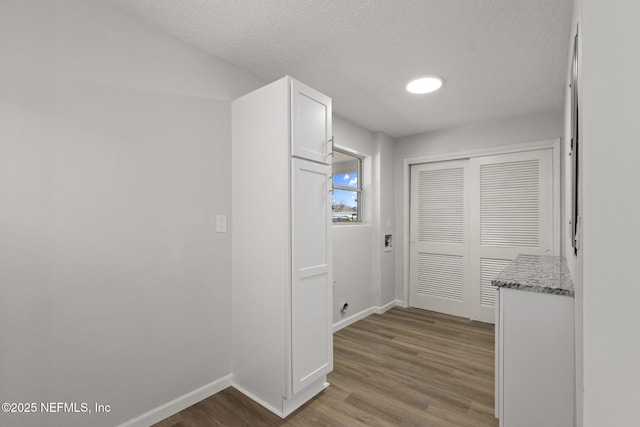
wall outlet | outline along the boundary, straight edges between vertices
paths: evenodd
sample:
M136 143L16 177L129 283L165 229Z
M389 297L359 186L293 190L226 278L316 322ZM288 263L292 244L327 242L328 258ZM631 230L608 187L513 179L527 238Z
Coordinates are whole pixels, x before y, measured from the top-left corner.
M227 215L219 214L221 215L216 215L216 232L219 233L226 233L227 231Z

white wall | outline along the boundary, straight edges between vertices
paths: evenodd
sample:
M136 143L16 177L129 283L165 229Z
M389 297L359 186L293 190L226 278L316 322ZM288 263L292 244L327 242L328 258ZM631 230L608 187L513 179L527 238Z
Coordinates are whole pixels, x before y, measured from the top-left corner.
M364 157L363 167L364 219L363 224L336 224L332 226L333 233L334 287L334 323L339 328L375 311L376 307L382 306L395 300L395 287L393 269L393 253L383 253L383 234L393 229L395 212L392 207L393 197L393 177L392 173L391 138L380 132L373 134L369 131L334 114L333 123L333 131L336 146L353 152ZM345 302L349 304L347 313L342 313L340 309ZM386 217L391 221L391 228L386 228ZM385 223L381 227L383 215Z
M230 234L214 234L214 215L230 212L230 99L261 85L254 77L137 21L108 2L80 0L28 1L17 0L0 2L0 300L0 395L2 402L96 402L112 406L110 414L56 414L44 415L0 414L1 426L113 426L230 374Z
M365 222L361 224L337 224L332 226L333 238L333 278L335 283L333 291L334 303L334 311L333 318L334 324L351 316L371 308L374 302L373 291L373 253L372 200L371 196L372 186L371 156L374 150L371 132L334 114L333 119L333 128L334 140L336 147L350 150L365 158L363 165L363 191L367 197L363 197L364 203L363 210ZM345 302L349 304L349 309L345 314L339 310Z
M374 291L374 299L376 306L383 307L396 300L395 289L395 240L397 232L395 225L394 168L393 153L393 139L382 132L377 132L372 135L376 149L376 154L374 162L376 174L374 188L377 192L378 209L377 218L377 235L374 234L374 246L378 251L376 266L376 270L380 277L373 282L379 284ZM386 234L392 234L392 251L384 251L384 238Z
M573 54L573 45L577 26L582 27L581 18L581 3L575 2L572 23L572 29L570 38L567 42L568 49L564 115L564 133L562 143L563 173L563 188L562 223L563 227L562 240L562 250L567 262L575 289L574 303L575 325L575 348L576 410L575 417L577 426L582 426L583 420L583 317L582 250L575 252L571 242L572 238L571 218L572 210L572 157L570 156L571 146L571 89L569 85L571 81L571 70ZM578 169L579 176L580 194L582 191L582 168ZM579 77L582 77L581 64L582 56L579 52ZM582 45L582 31L580 31L578 47L580 52ZM578 210L582 211L582 194L579 198L580 207ZM580 105L582 102L582 93L579 97ZM582 105L578 108L582 114ZM578 87L582 87L581 81ZM582 127L579 134L582 135Z
M637 221L640 208L640 169L639 165L640 155L638 110L640 58L636 53L640 33L636 18L640 15L640 2L627 0L606 3L594 0L582 0L583 60L583 194L583 278L584 390L584 427L609 426L625 427L638 425L638 403L640 399L640 319L638 315L640 292L638 269L640 250Z
M404 231L407 227L405 223L405 181L409 178L405 176L404 163L406 159L444 153L454 153L463 151L557 138L561 137L563 133L563 118L561 110L528 116L517 117L471 124L456 128L416 135L397 139L394 146L395 194L396 237L395 252L396 296L406 304L408 299L406 286L408 279L407 263L404 257L406 242Z

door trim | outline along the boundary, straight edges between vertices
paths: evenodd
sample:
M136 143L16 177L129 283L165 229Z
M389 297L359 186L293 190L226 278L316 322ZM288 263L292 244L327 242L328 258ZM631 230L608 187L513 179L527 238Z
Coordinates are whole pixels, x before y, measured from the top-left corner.
M402 232L403 242L402 247L403 283L402 306L409 307L409 284L410 272L409 268L410 252L410 236L409 232L410 218L410 197L411 165L415 164L464 159L545 149L552 149L553 200L554 205L553 212L553 244L554 254L561 254L560 242L562 229L561 218L561 199L560 194L561 188L560 183L561 175L560 162L561 138L556 138L529 142L462 151L434 154L423 156L403 158L403 228Z

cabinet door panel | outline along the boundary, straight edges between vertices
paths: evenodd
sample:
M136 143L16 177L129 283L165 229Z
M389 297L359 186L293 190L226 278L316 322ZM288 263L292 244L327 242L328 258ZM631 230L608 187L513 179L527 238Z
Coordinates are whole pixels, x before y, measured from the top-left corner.
M568 296L531 292L515 289L499 288L500 312L500 346L498 370L500 377L500 425L508 427L573 426L574 388L574 299Z
M328 274L327 272L301 278L294 283L293 314L292 368L293 390L294 394L323 375L329 372L329 334L326 302L328 295Z
M332 357L331 350L332 338L331 319L330 254L329 234L330 228L330 216L329 191L331 183L330 167L300 159L292 159L292 265L293 269L292 286L291 362L292 390L294 394L332 370Z
M332 109L331 99L317 91L299 82L292 80L291 87L291 155L326 164L330 162L331 147Z

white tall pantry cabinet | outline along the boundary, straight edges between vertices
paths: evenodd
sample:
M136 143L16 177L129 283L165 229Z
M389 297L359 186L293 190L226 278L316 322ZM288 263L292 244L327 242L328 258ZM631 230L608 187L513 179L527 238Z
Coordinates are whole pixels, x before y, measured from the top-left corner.
M330 229L331 225L331 130L332 110L330 98L290 78L286 77L232 101L232 343L233 385L242 392L275 413L284 418L327 386L326 375L333 369L331 259Z

